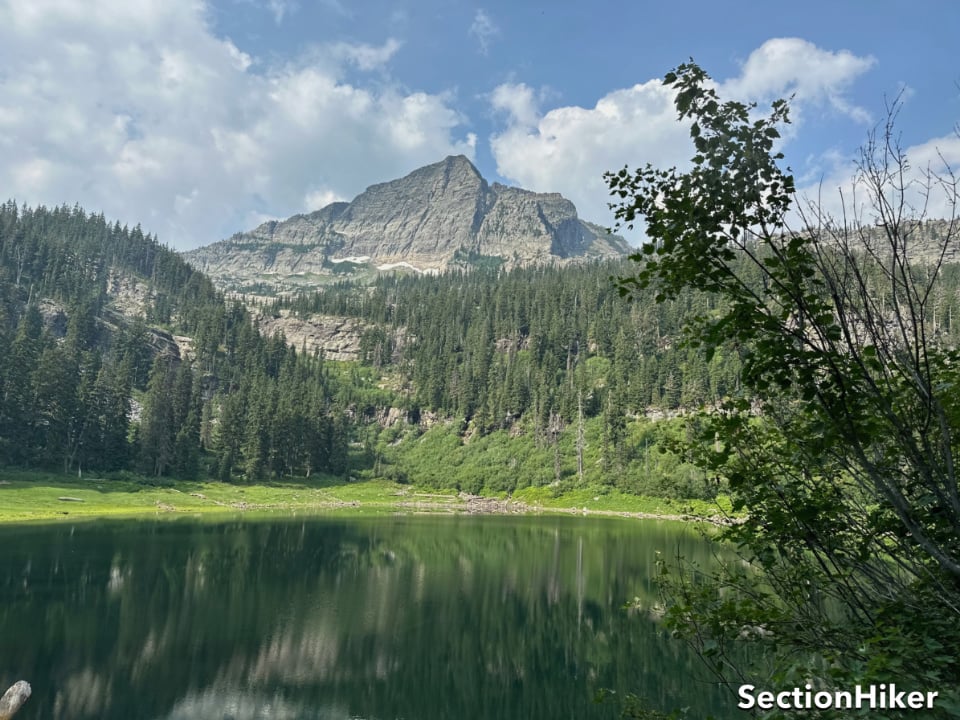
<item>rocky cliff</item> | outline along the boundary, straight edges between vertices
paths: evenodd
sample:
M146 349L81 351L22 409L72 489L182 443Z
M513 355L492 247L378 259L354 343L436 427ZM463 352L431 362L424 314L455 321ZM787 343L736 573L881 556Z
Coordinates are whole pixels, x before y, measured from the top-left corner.
M628 254L629 244L600 227L579 219L574 205L557 193L541 194L486 181L465 156L455 156L417 170L403 178L372 186L349 203L333 203L313 213L295 216L283 222L273 221L224 241L186 253L184 258L226 289L250 291L320 285L336 278L393 269L405 269L422 273L437 273L451 267L500 265L504 267Z

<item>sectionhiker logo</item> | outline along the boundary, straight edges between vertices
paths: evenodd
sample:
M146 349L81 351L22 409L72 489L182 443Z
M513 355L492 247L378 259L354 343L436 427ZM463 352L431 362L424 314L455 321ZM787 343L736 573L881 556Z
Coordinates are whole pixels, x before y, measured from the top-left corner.
M785 710L836 709L931 709L939 693L934 691L913 691L897 690L896 684L882 684L877 685L857 686L852 690L814 691L809 683L803 688L798 687L777 692L765 691L756 692L756 685L741 685L738 692L740 700L737 707L747 710L755 708L765 710L777 708Z

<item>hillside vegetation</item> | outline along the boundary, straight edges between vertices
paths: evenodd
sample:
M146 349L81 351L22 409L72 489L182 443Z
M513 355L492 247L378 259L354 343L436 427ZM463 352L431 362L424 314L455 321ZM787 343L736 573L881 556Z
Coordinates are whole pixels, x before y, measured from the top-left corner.
M192 477L209 472L227 481L239 475L339 473L345 469L349 437L342 408L336 409L322 359L298 354L281 337L263 338L240 303L227 304L209 280L137 227L130 229L75 208L20 208L8 202L0 208L0 354L5 360L0 367L0 464L24 467L56 468L66 472L134 470L152 476ZM142 313L119 306L114 285L121 282L145 287Z
M383 275L371 283L341 283L317 293L278 300L249 312L239 301L226 300L206 278L150 236L75 208L20 208L8 202L0 210L0 406L0 464L10 467L102 474L131 471L150 477L213 478L225 481L304 480L320 474L351 480L381 478L430 488L501 494L544 486L552 497L584 489L590 499L611 493L709 499L725 489L723 478L706 476L679 449L698 429L685 412L740 395L741 350L732 345L719 348L709 360L680 340L686 317L723 311L711 295L688 290L661 304L641 291L629 302L619 295L612 278L631 271L626 260L573 266L457 271L434 277ZM318 314L362 321L359 362L333 362L288 344L282 333L263 338L257 324L284 314L305 321ZM937 299L936 329L946 342L956 343L960 272L947 265Z

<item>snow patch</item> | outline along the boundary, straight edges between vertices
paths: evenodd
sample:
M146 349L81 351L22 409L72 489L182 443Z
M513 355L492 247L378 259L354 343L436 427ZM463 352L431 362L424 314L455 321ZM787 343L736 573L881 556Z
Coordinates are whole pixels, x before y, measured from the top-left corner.
M371 259L370 256L350 256L343 258L329 258L330 263L339 263L348 262L357 264L366 263Z
M377 270L391 270L400 267L404 267L421 274L430 275L438 275L441 271L437 268L432 268L420 269L409 263L402 260L401 262L389 263L377 266Z

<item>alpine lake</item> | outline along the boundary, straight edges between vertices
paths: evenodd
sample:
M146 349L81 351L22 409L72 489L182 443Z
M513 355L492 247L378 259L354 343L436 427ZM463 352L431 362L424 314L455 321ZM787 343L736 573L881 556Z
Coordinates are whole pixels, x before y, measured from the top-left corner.
M680 641L671 638L656 621L655 553L711 564L712 549L695 527L676 522L557 516L408 516L376 517L250 518L67 522L0 526L0 692L19 678L30 681L34 692L15 720L132 720L431 720L582 720L619 718L625 692L644 697L648 707L666 711L687 706L692 717L738 718L734 694L713 684L697 657ZM600 703L595 698L602 689L615 692Z

